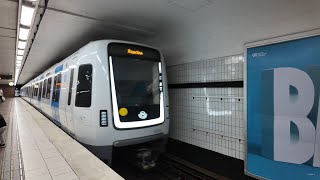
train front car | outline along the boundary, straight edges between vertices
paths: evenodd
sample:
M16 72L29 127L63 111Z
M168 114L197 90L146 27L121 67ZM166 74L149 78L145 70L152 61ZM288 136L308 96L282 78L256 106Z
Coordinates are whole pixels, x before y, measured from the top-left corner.
M155 49L141 45L123 42L114 42L110 41L104 51L107 50L107 67L104 68L110 73L106 74L109 80L110 99L109 100L111 113L100 111L100 124L106 123L108 119L108 126L112 126L112 138L108 136L104 138L110 144L102 152L108 160L109 164L111 163L112 151L113 147L124 147L128 148L131 153L136 152L136 156L141 160L140 163L141 167L146 168L154 166L154 162L149 155L151 150L163 151L168 136L169 128L169 108L167 82L164 63L161 55L159 51ZM103 119L107 113L109 118Z

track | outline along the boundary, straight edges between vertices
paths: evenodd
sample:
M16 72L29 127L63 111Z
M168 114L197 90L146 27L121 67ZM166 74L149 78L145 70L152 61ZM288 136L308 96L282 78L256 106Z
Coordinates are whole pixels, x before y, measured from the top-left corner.
M199 168L190 166L189 164L169 154L165 154L160 156L157 162L157 166L152 169L147 171L143 171L130 164L124 160L120 160L119 157L114 157L113 164L112 168L124 178L130 180L201 180L222 179L226 179L222 177L209 172L209 173L198 172Z

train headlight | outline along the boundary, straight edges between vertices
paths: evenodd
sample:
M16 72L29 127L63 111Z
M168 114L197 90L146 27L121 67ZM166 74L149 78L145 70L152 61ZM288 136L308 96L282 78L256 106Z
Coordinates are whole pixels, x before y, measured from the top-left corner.
M107 110L100 110L100 126L108 126L108 123Z

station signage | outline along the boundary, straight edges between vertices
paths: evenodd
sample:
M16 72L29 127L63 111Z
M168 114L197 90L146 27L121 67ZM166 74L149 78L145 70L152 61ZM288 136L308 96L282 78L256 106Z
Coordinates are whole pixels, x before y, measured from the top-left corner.
M320 36L317 35L283 42L258 46L254 46L246 49L246 64L247 76L246 80L247 104L247 141L246 164L246 173L259 178L272 179L320 179L320 69Z

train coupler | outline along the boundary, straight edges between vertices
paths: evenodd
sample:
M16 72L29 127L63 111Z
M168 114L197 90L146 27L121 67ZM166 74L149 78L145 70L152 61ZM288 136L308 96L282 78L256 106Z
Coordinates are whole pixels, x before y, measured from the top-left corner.
M152 168L156 166L156 156L154 155L153 154L151 149L145 148L140 148L142 149L137 149L136 160L138 161L136 162L139 168L143 170L147 170Z

